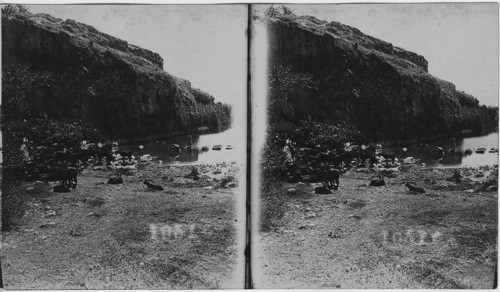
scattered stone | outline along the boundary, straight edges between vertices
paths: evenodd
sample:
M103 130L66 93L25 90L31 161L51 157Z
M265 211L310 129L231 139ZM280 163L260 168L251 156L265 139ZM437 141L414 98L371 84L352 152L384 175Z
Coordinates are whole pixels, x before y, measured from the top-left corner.
M316 213L312 212L310 213L305 214L304 218L307 219L311 219L316 217Z
M473 193L474 191L474 189L466 189L468 190L464 190L464 192L469 193Z
M347 216L348 220L349 218L362 219L362 217L358 215L351 214Z
M233 188L238 186L239 185L235 182L230 182L225 186L228 188Z
M304 229L310 229L315 227L317 225L313 224L305 224L307 225L302 225L297 228L301 230ZM305 239L300 239L303 240Z
M47 221L49 222L46 222L39 226L39 228L50 228L55 226L56 224L56 223L52 221Z
M26 192L31 193L35 191L35 188L33 187L28 187L27 189L26 187Z
M100 218L104 215L97 213L92 212L87 215L87 216L91 217L95 217Z
M406 185L405 186L409 188L410 191L415 192L422 193L426 193L424 192L426 191L421 188L416 187L411 185L412 184L406 183Z
M56 216L56 212L53 210L49 210L45 215L45 217L51 217Z
M418 160L413 157L405 157L407 158L403 159L403 163L408 164L414 164L418 162Z
M207 186L203 187L203 189L212 190L214 189L214 186Z

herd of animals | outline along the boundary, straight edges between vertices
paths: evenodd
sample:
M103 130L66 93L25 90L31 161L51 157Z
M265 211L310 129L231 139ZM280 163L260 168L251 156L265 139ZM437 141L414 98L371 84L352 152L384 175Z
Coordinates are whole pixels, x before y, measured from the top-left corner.
M340 177L347 167L355 165L359 168L365 167L370 168L377 164L383 167L382 170L397 166L395 163L397 161L396 154L382 151L381 145L373 145L365 146L353 145L342 151L330 150L323 146L317 145L316 147L304 148L290 147L294 157L294 162L286 162L283 164L282 173L287 181L293 183L301 181L318 182L323 184L322 191L327 193L331 190L338 190ZM427 145L420 146L429 148L429 154L438 162L442 160L446 155L462 154L462 152L454 148L446 150L441 147L436 147L432 148ZM383 179L380 177L370 183L374 186L380 186L385 184ZM410 191L421 192L425 192L421 189L410 184L406 184ZM472 150L467 148L464 153L466 156L472 154ZM479 147L475 153L484 153L485 149ZM490 152L499 151L492 148Z
M71 147L68 149L59 145L41 146L32 149L32 158L28 161L24 161L20 169L26 181L59 181L61 184L54 187L54 192L69 192L70 188L76 188L78 181L78 176L82 169L91 164L95 166L100 165L109 165L116 161L121 161L122 165L133 164L132 160L134 156L132 150L117 150L117 144L86 143L81 145L81 147ZM118 171L115 177L110 178L108 184L115 184L124 183L120 173ZM163 188L148 181L143 182L149 189L156 190L163 190ZM170 150L175 152L179 150L174 143Z

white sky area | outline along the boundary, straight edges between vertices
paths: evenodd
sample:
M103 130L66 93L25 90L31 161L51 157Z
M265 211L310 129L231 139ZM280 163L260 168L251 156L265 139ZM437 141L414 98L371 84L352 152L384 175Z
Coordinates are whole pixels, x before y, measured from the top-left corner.
M458 90L463 91L476 97L481 104L498 106L499 81L499 18L499 8L498 3L448 3L432 4L428 3L408 4L373 4L348 4L286 5L298 15L310 15L322 20L339 22L357 28L364 33L391 43L396 46L416 53L425 57L429 64L429 73L441 79L452 82Z
M245 31L247 22L247 5L233 5L29 5L30 11L47 13L63 19L70 18L93 26L99 30L160 54L164 61L164 68L167 72L190 81L192 85L213 95L217 100L235 105L244 104L246 96L246 65L247 47ZM482 105L498 105L498 82L499 78L498 57L498 3L382 4L357 4L327 4L287 5L299 15L311 15L323 20L340 22L357 28L367 34L391 43L397 46L424 56L429 61L429 71L432 75L455 84L457 89L472 95L478 99Z
M198 88L214 96L216 100L233 105L235 113L242 112L241 106L246 103L247 61L247 39L245 33L247 26L247 5L241 5L26 5L32 13L47 13L55 17L65 19L72 19L93 26L98 30L159 54L164 59L164 70L172 75L189 80L194 88Z

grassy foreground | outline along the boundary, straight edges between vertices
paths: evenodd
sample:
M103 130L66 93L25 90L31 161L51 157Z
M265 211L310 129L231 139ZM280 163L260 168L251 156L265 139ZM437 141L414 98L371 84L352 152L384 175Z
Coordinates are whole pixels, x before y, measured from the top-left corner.
M497 200L498 166L461 169L462 181L458 183L446 180L455 174L451 169L414 168L385 177L386 187L373 187L368 184L375 174L350 171L341 177L339 190L331 194L321 195L313 193L317 184L283 183L278 190L283 200L283 215L274 217L272 224L273 229L261 234L255 265L255 287L260 288L471 288L493 288L497 257L498 217ZM412 193L404 185L407 181L426 190L426 194ZM492 181L494 186L485 191Z
M108 178L112 175L110 171L85 170L78 178L79 182L78 188L70 193L52 193L52 185L41 183L26 183L21 187L29 199L26 211L17 229L3 234L2 259L4 285L8 289L166 289L205 288L243 288L243 273L237 272L238 250L237 226L242 223L236 213L237 187L221 187L221 182L235 176L239 168L236 164L200 165L200 181L187 177L191 170L189 166L173 166L151 165L136 171L134 175L123 176L124 185L107 185ZM143 183L146 179L165 187L164 191L149 191Z

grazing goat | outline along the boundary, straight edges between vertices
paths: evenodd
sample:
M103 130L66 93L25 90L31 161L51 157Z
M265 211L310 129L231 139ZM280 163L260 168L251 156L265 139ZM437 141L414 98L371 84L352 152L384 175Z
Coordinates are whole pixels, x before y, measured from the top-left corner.
M340 170L331 167L327 165L323 167L322 172L322 180L325 188L337 190L339 186Z
M117 173L116 176L117 177L113 177L108 180L108 184L122 184L124 183L120 173Z
M69 187L76 188L77 184L77 181L78 169L69 168L67 169L60 169L56 170L51 173L43 175L42 174L42 179L46 181L61 181L62 185L66 187Z
M158 185L155 185L146 180L145 179L144 184L149 188L147 189L158 190L164 190L164 188Z
M411 185L412 184L406 183L406 185L405 186L409 188L410 191L421 193L426 193L424 192L426 191L421 188L416 187Z

